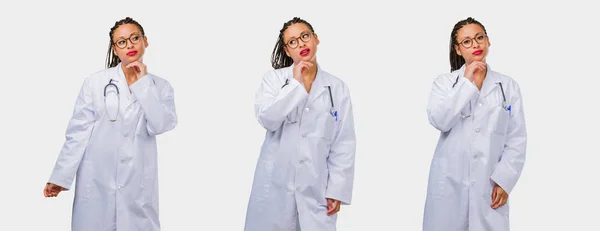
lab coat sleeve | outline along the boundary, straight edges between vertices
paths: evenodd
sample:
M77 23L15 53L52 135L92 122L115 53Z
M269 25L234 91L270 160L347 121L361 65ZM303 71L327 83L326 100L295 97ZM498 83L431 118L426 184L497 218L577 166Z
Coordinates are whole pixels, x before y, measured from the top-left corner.
M278 77L273 72L269 72L264 76L260 87L255 96L255 115L259 123L266 129L272 132L279 129L290 113L302 102L309 96L302 84L293 78L290 78L287 85L283 86L285 82L280 81Z
M84 82L77 99L71 119L69 121L66 132L66 140L63 145L62 149L57 159L51 176L48 182L58 185L68 190L70 189L90 138L95 120L95 113L93 105L92 87L91 79L87 78Z
M526 152L527 136L522 97L519 86L513 82L513 92L516 93L511 101L511 113L508 124L506 140L503 153L500 160L490 178L505 191L510 194L517 182L523 169L526 157Z
M459 120L461 111L472 99L477 99L479 95L479 91L475 85L464 77L459 77L456 85L452 88L455 78L449 78L445 75L440 76L434 81L427 108L429 123L442 132L450 131Z
M144 113L147 123L148 134L152 136L158 135L171 130L175 128L178 122L174 100L174 90L167 80L162 81L163 84L157 85L158 81L153 75L147 74L136 81L130 88L134 96L138 101Z
M330 198L338 200L345 205L351 204L354 176L356 141L352 105L348 89L344 86L344 93L345 97L341 102L338 114L339 119L337 129L332 143L327 161L329 171L329 175L326 193L326 198Z

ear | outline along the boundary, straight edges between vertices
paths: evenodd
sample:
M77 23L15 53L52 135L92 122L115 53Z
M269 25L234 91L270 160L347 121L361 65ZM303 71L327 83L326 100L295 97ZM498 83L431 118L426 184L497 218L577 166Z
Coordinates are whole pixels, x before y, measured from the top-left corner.
M144 41L145 48L148 47L149 43L148 44L147 37L145 36L143 37Z
M317 45L319 45L320 41L317 34L316 33L312 34L314 35L315 39Z
M462 56L459 45L455 44L454 47L454 48L456 52L459 56Z
M284 46L284 50L287 56L291 58L291 57L288 51L288 48L285 44Z

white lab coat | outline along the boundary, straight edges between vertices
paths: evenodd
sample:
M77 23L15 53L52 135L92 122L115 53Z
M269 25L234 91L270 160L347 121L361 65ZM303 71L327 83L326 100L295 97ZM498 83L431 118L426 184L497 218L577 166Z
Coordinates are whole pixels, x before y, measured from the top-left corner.
M354 172L355 146L356 147L352 106L348 89L344 82L319 68L309 95L304 86L293 78L293 66L270 71L265 74L260 88L256 94L255 111L258 121L267 131L257 164L246 217L245 231L295 231L298 224L302 230L336 231L335 226L337 215L327 216L327 197L341 201L342 205L351 203ZM339 112L337 120L330 113L331 105L329 92L327 86L330 86L335 110Z
M120 64L115 67L100 71L86 78L82 87L66 132L66 140L59 155L49 181L69 190L76 174L75 194L72 218L72 231L136 230L153 231L160 230L159 218L157 170L157 153L156 136L174 128L177 123L173 89L167 81L151 74L147 74L128 87ZM104 98L104 89L111 78L118 87L120 92L119 118L114 123L106 117Z
M495 210L491 208L493 187L495 182L510 194L519 178L525 162L526 142L526 130L521 93L518 84L511 78L491 70L489 66L481 91L474 84L463 77L465 67L448 74L442 75L435 79L429 101L427 111L430 123L441 132L430 169L424 214L423 231L457 231L461 230L480 231L509 231L509 203ZM501 82L510 111L502 107L503 98L500 86L497 82ZM467 119L462 117L470 115Z

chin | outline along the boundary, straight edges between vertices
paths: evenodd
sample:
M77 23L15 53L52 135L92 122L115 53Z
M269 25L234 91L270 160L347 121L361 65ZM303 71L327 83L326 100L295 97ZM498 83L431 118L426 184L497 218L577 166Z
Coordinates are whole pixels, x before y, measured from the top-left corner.
M123 63L128 64L133 62L139 60L140 56L138 55L134 56L126 56L126 58L125 59L121 59Z
M485 60L485 56L483 55L479 56L476 56L472 58L472 61L479 61L481 62Z
M315 55L313 54L314 55L310 55L302 57L301 56L301 61L309 62L313 59Z

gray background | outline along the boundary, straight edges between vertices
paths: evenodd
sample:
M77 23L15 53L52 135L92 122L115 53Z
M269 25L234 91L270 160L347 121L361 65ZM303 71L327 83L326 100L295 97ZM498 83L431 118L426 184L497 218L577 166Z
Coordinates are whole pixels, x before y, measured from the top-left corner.
M448 46L450 30L457 21L472 15L485 25L492 44L488 58L492 69L513 77L522 87L529 136L528 157L522 177L511 195L511 230L587 230L597 226L598 208L598 135L600 128L598 106L599 17L597 7L578 1L527 3L516 1L489 3L485 1L421 1L399 2L369 1L353 4L342 1L221 1L152 3L123 1L98 1L94 3L75 1L10 1L0 7L1 36L0 129L0 179L4 189L0 191L0 223L3 230L69 230L73 192L62 193L58 198L44 199L42 192L64 140L64 132L84 77L103 68L108 44L108 33L115 21L129 15L143 24L150 44L144 59L149 71L170 81L174 88L179 124L176 129L159 137L160 214L163 230L242 230L255 164L265 132L253 116L254 95L265 72L271 69L269 58L282 23L298 15L312 23L320 39L318 61L325 70L341 78L349 85L354 105L357 137L356 175L353 204L342 208L338 222L338 230L420 230L430 161L439 134L428 122L425 110L433 78L449 71Z

